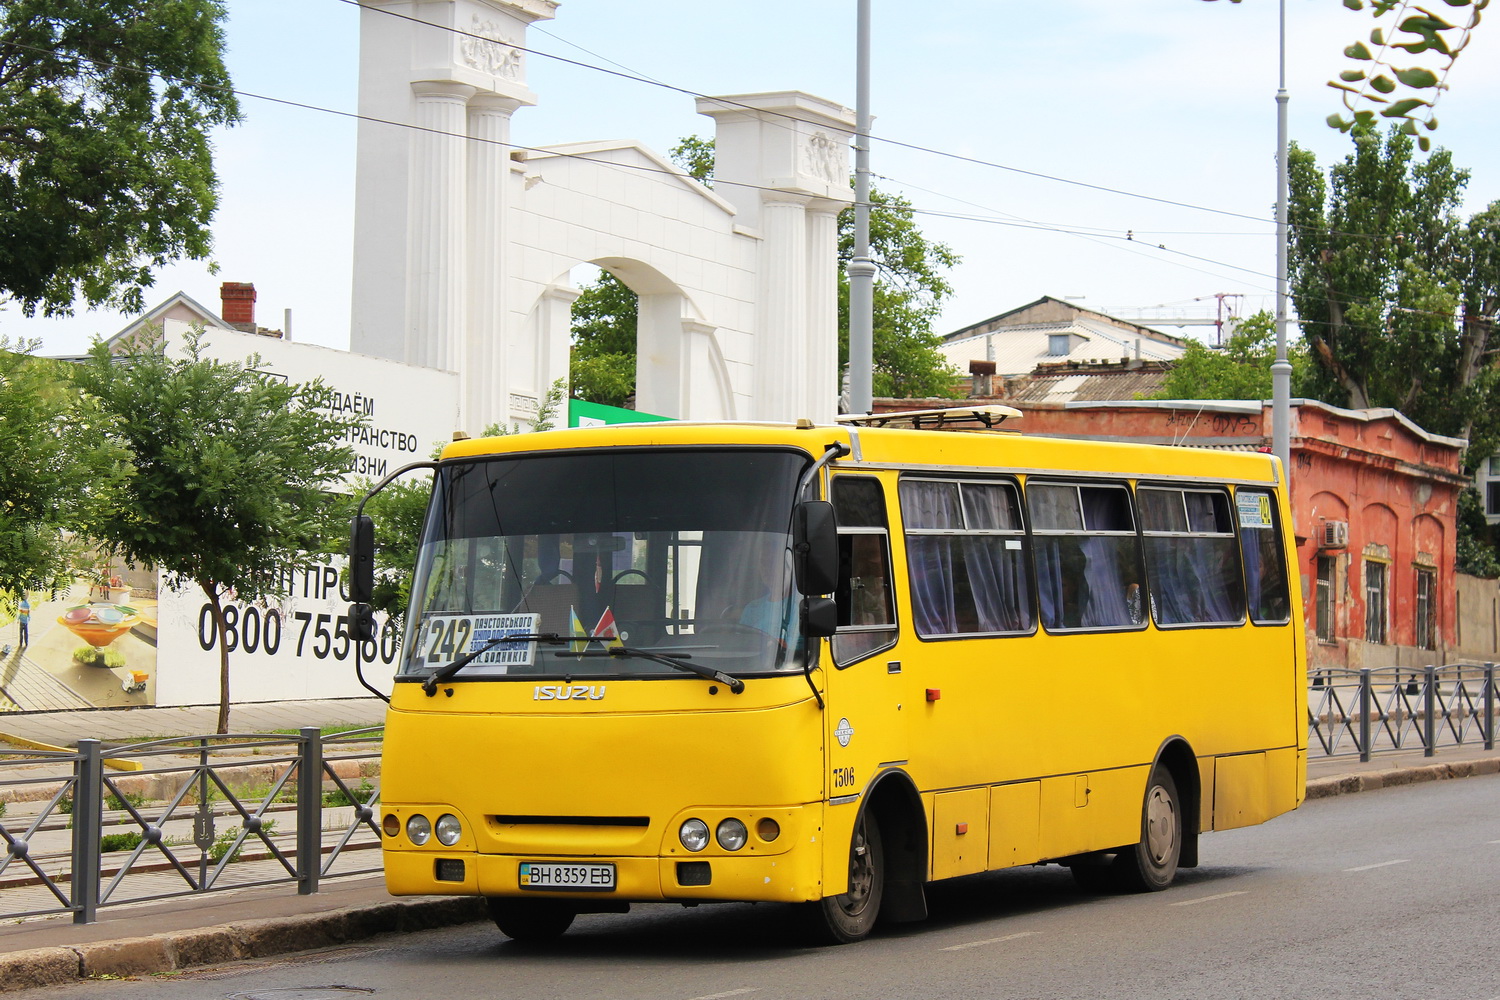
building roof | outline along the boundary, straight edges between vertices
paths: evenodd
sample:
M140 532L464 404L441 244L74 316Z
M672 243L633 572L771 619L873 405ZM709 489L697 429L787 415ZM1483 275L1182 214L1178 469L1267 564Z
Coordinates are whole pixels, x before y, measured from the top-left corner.
M1031 372L1040 364L1059 361L1096 362L1136 359L1147 361L1172 361L1186 352L1186 340L1046 296L1041 299L949 334L939 346L948 361L961 371L967 371L970 360L994 360L998 376L1016 376Z

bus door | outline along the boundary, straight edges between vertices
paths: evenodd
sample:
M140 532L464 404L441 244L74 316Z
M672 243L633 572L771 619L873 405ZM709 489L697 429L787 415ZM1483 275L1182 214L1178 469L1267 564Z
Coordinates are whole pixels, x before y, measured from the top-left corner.
M909 754L905 720L914 706L907 706L907 684L894 650L898 635L885 487L880 478L867 475L839 475L832 479L831 494L839 525L840 571L836 596L840 626L830 641L832 668L825 671L827 690L827 794L831 804L856 810L865 790L886 768L906 767ZM849 827L834 815L830 814L830 834Z

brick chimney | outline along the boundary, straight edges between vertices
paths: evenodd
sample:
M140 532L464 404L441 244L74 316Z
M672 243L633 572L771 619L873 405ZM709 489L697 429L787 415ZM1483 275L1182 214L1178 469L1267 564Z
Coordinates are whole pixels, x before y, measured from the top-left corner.
M222 282L221 287L221 316L228 325L243 332L256 333L257 329L254 317L255 309L256 293L253 283L231 282Z

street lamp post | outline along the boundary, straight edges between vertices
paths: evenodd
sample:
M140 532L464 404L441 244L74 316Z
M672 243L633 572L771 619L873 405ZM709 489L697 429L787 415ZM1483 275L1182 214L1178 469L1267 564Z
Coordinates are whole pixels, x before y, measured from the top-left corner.
M855 157L855 232L853 252L847 267L850 300L849 363L849 410L854 413L868 413L873 407L873 282L876 269L869 255L870 175L870 0L858 0L857 13L856 118Z
M1290 383L1292 367L1287 356L1288 225L1289 152L1287 119L1289 97L1286 87L1286 0L1280 0L1279 86L1277 93L1277 130L1278 134L1276 227L1277 233L1276 358L1272 366L1272 452L1279 458L1288 481L1290 476Z

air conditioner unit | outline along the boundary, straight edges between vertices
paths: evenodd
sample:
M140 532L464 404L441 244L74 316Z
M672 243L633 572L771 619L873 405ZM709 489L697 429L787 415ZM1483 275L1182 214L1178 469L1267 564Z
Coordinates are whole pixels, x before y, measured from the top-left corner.
M1344 521L1327 520L1323 522L1323 530L1321 544L1321 548L1345 548L1348 543L1348 523Z

